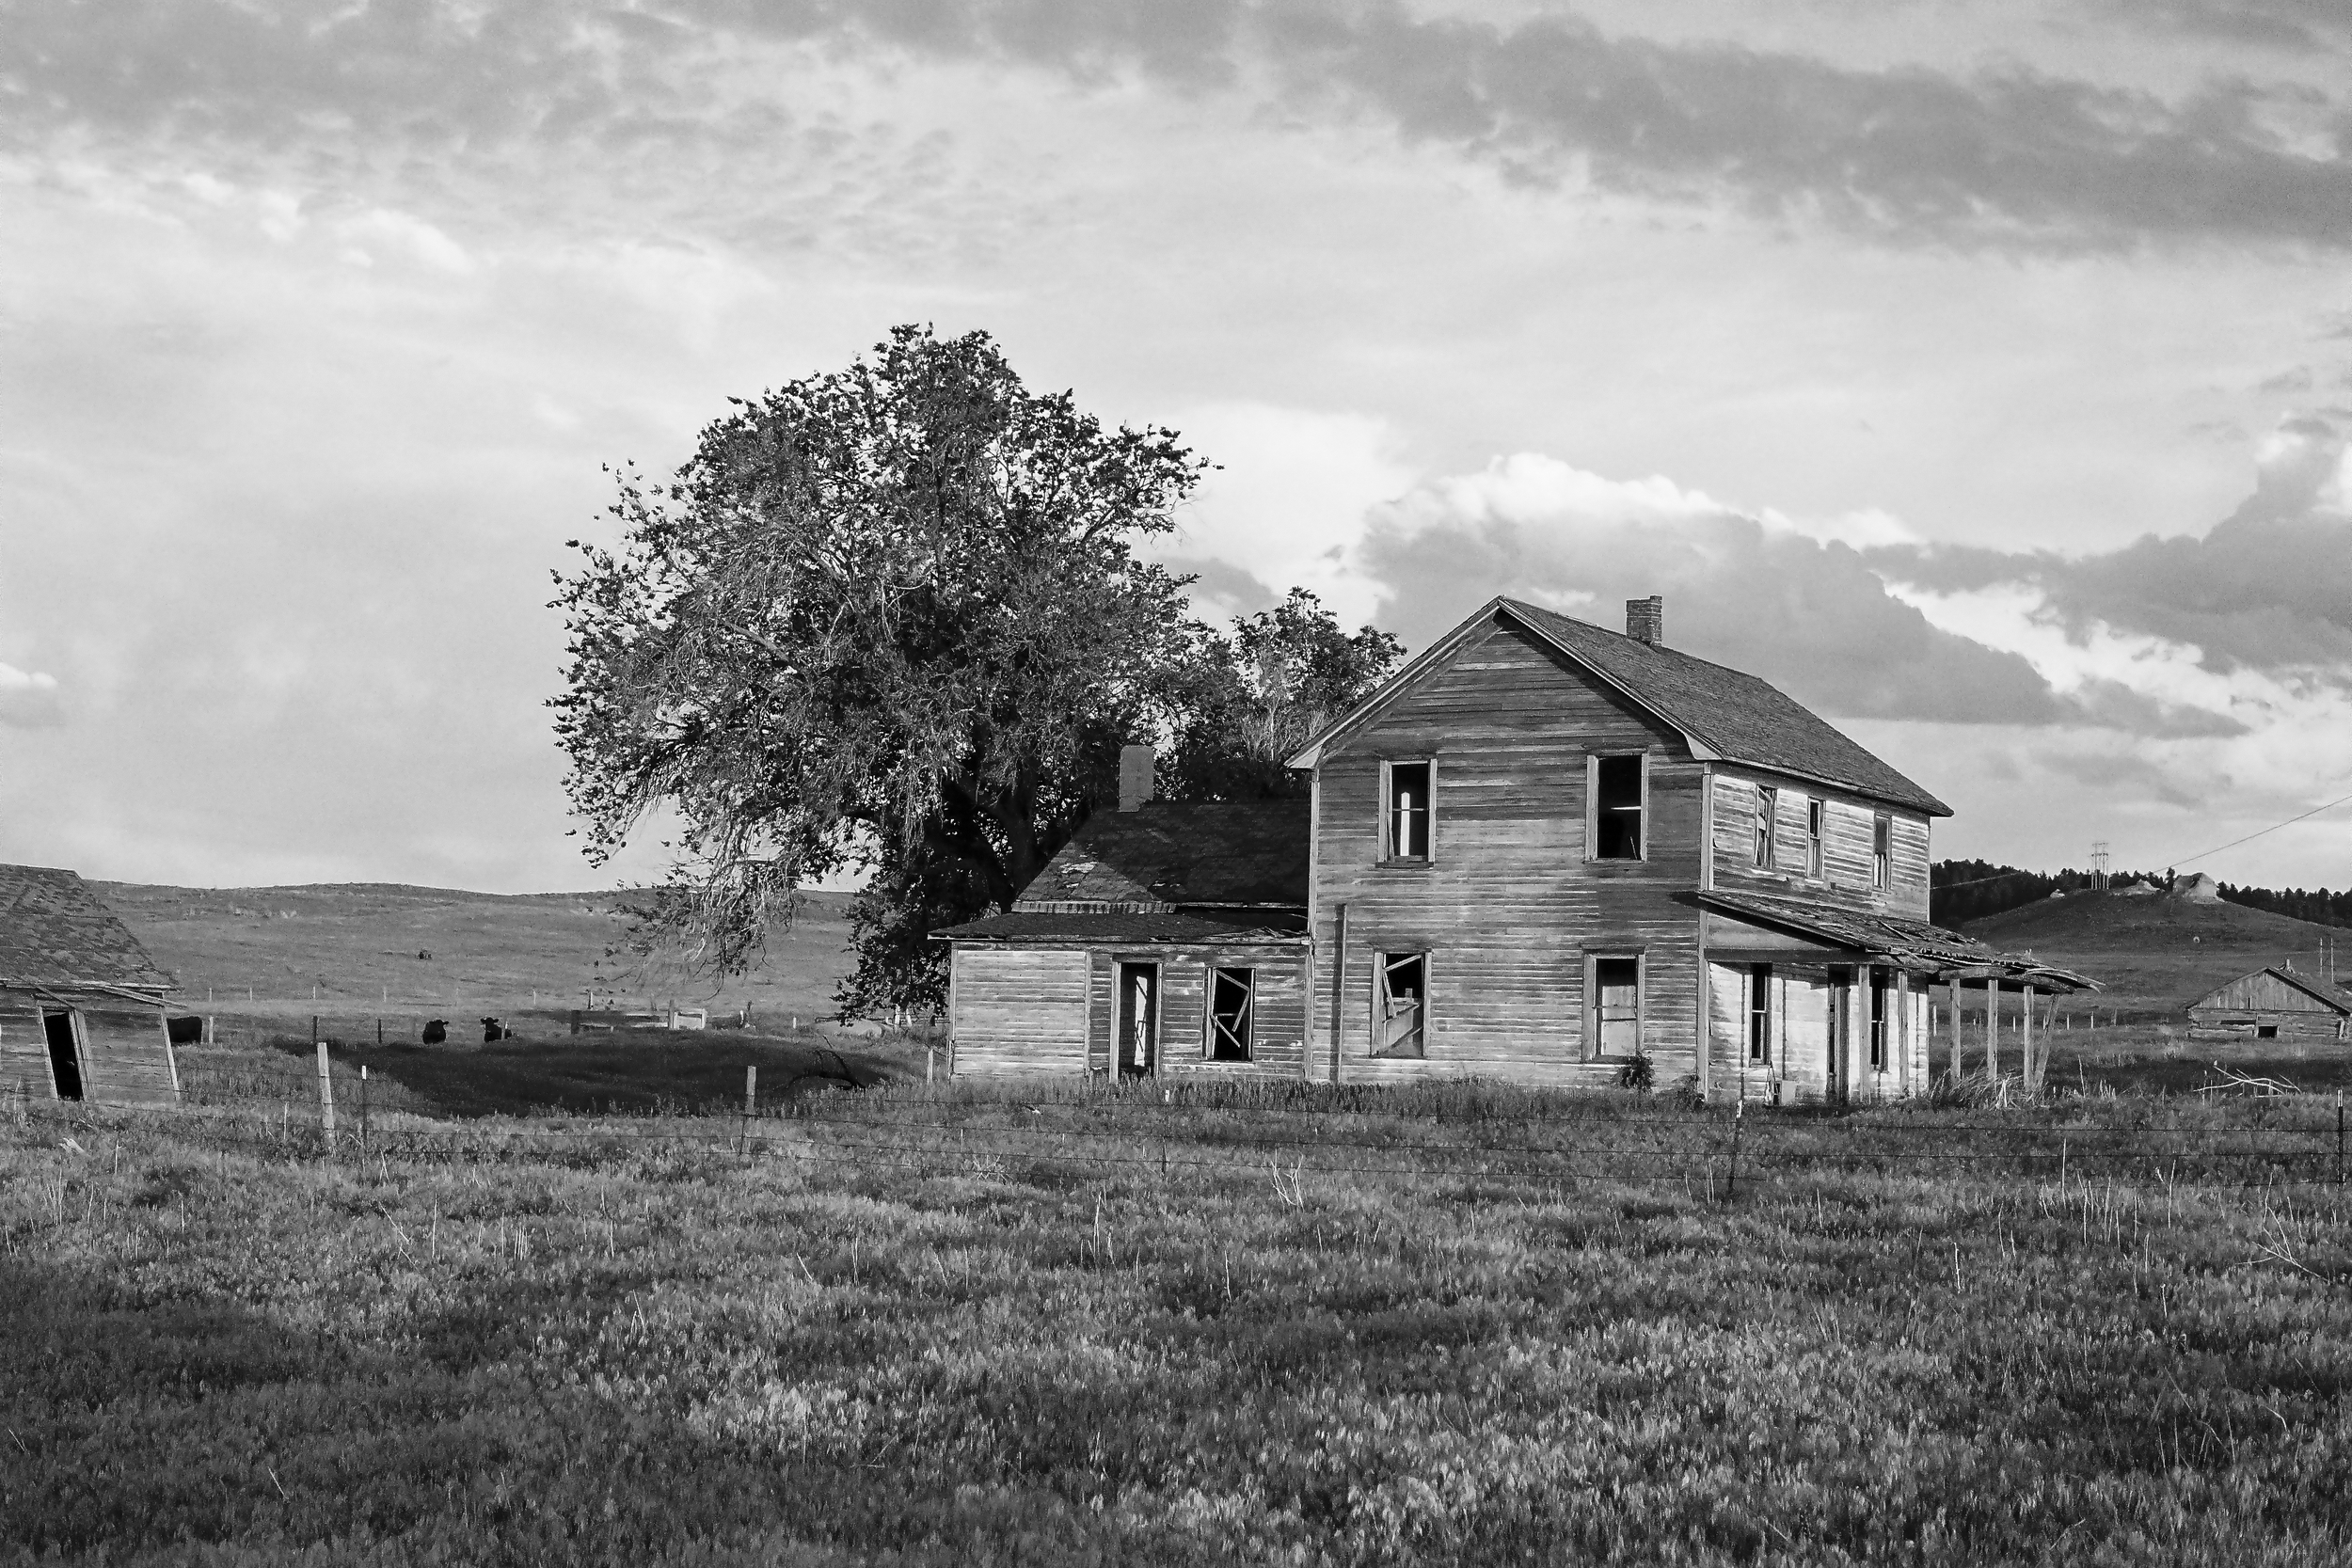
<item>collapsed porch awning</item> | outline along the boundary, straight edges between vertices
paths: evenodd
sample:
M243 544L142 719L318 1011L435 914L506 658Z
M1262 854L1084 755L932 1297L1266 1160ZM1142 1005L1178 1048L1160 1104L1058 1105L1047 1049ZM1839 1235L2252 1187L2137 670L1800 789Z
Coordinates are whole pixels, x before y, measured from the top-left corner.
M2056 991L2096 990L2100 985L2089 977L2042 962L2029 954L2006 954L1965 935L1916 919L1846 910L1810 900L1753 894L1707 891L1694 895L1701 906L1753 923L1877 960L1940 981L1969 981Z

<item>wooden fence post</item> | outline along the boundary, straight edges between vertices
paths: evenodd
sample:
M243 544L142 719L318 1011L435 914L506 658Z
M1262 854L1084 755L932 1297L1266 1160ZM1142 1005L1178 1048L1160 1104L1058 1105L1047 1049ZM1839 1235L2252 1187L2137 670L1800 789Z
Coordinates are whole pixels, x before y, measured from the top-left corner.
M2029 1095L2038 1094L2041 1079L2040 1065L2036 1060L2034 1021L2035 989L2028 983L2022 988L2022 1006L2020 1025L2022 1053L2026 1092Z
M756 1077L756 1064L750 1064L746 1066L741 1148L748 1158L750 1151L750 1123L755 1113Z
M370 1117L369 1073L366 1065L362 1064L359 1070L358 1103L359 1137L362 1158L366 1154L369 1141Z
M332 1152L336 1127L329 1057L326 1043L321 1039L315 1044L321 1111L321 1124L328 1152Z

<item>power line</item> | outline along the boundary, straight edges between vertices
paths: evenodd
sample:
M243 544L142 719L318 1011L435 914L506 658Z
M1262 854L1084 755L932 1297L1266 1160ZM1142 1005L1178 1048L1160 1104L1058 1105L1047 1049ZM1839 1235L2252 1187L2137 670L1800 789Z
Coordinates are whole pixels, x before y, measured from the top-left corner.
M2187 857L2167 862L2175 867L2192 863L2240 846L2277 831L2352 801L2352 793L2217 847Z

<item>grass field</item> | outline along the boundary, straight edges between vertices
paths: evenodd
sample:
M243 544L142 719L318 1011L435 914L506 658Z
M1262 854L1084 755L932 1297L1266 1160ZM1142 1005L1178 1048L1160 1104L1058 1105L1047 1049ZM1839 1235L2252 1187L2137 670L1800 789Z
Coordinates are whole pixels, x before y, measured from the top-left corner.
M2093 1098L2030 1114L1887 1109L1851 1117L1715 1117L1637 1097L1565 1098L1470 1086L1420 1092L928 1091L920 1085L797 1101L803 1116L429 1118L379 1100L365 1153L253 1107L0 1121L1 1556L96 1555L115 1562L1065 1563L1926 1562L2339 1564L2352 1548L2352 1201L2329 1180L2332 1123L2321 1105Z

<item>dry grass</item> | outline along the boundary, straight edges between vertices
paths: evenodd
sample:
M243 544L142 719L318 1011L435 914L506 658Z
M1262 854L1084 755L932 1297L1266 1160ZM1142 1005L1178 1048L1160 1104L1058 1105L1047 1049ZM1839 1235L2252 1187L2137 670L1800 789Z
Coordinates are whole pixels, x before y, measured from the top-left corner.
M2352 1206L2335 1187L2202 1185L2231 1148L2312 1146L2311 1109L2091 1101L1996 1122L1983 1110L1743 1119L1749 1170L1735 1200L1702 1174L1728 1128L1652 1101L1458 1087L1401 1096L908 1087L760 1119L748 1161L734 1118L548 1117L454 1124L388 1111L364 1158L238 1111L0 1122L1 1554L105 1554L112 1562L2087 1562L2335 1563L2344 1560L2352 1433ZM2064 1181L2019 1153L2055 1136L2070 1148ZM1996 1152L1943 1164L1892 1156L1954 1147Z

